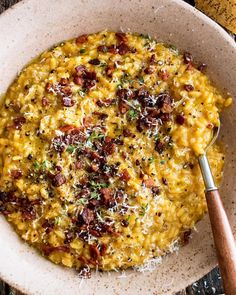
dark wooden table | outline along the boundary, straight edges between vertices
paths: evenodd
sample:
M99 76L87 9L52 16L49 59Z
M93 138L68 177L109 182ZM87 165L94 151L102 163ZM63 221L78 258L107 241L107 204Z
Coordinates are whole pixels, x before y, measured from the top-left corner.
M224 294L220 273L218 268L215 268L208 274L201 279L185 289L180 292L179 292L175 295L217 295ZM11 287L0 279L0 295L22 295L22 293L18 291ZM21 0L0 0L0 13L1 13L12 5L20 1ZM194 1L192 0L186 0L189 4L194 5Z

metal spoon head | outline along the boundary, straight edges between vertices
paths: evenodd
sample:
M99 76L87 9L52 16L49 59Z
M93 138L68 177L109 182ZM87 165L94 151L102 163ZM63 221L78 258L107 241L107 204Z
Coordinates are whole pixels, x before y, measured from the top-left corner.
M220 123L219 121L219 126L214 126L213 131L213 135L211 140L208 144L205 150L206 151L213 145L218 137L220 130Z

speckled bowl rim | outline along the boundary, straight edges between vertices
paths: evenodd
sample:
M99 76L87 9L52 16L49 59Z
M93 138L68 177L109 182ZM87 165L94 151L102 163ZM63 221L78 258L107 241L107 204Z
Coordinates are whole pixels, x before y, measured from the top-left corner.
M222 38L228 45L236 54L236 47L234 42L232 38L217 24L209 18L194 8L180 0L172 0L172 2L193 14L200 19L207 26L211 26L215 30L219 32ZM4 273L4 266L0 266L0 274L1 278L11 285L25 293L32 294L44 294L40 288L40 283L39 281L38 292L32 291L31 287L24 284L24 282L16 283L14 280L14 269L12 269L12 273ZM27 0L23 0L2 13L0 16L0 25L2 19L6 17L11 17L12 13L18 10L22 7L28 5L34 6L34 5L37 0ZM208 266L204 266L204 270L200 271L194 275L190 278L186 278L186 285L198 279L204 275L216 265L216 260L214 259ZM164 294L171 294L171 292L176 291L185 286L181 285L180 286L171 288ZM121 293L125 294L127 293L122 291L119 288L115 291L119 290ZM234 234L236 234L236 229L234 226ZM0 262L1 260L1 252L0 254ZM130 2L135 2L134 0ZM67 292L64 293L67 294ZM56 0L51 0L54 1ZM60 41L62 40L57 40ZM81 294L81 289L80 292Z

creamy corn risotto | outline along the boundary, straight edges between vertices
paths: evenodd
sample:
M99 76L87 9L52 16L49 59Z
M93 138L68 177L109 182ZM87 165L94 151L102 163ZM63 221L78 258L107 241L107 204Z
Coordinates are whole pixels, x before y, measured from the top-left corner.
M190 53L180 54L174 46L158 43L147 35L104 32L86 35L62 43L50 50L43 53L25 68L10 87L4 97L0 112L0 155L0 211L13 226L21 238L36 248L46 257L55 263L78 269L82 275L89 276L91 268L110 270L142 265L150 259L161 256L170 251L175 243L186 243L193 227L203 216L206 211L204 188L196 156L201 154L212 137L214 127L219 125L219 111L231 103L231 98L223 98L204 73L204 63L197 67ZM222 175L224 156L220 147L215 145L209 149L208 155L215 179L218 184Z

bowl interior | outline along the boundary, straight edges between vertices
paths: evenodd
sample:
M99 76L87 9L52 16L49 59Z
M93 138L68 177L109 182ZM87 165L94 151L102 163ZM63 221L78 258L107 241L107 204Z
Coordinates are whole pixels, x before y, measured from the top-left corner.
M236 93L236 79L235 75L236 61L235 57L236 49L233 41L221 28L208 18L182 1L150 0L111 1L107 0L50 0L27 0L21 2L0 17L0 44L4 45L0 47L0 93L5 92L8 86L24 65L39 53L56 43L84 33L96 32L104 29L148 33L160 41L174 44L180 49L192 52L197 60L207 63L209 75L216 85L225 92L229 91L234 97ZM165 257L161 265L154 266L154 271L150 272L140 273L130 270L123 273L95 273L90 280L82 281L74 271L54 265L40 256L36 252L21 241L4 219L0 217L0 276L11 284L29 294L119 294L155 294L170 294L179 290L205 274L216 262L208 217L206 216L197 226L197 230L193 235L191 242L176 253ZM223 183L221 187L221 193L233 230L236 235L236 205L234 201L236 186L234 179L236 172L236 132L234 128L236 121L236 108L235 103L223 116L221 135L227 147L227 157Z

